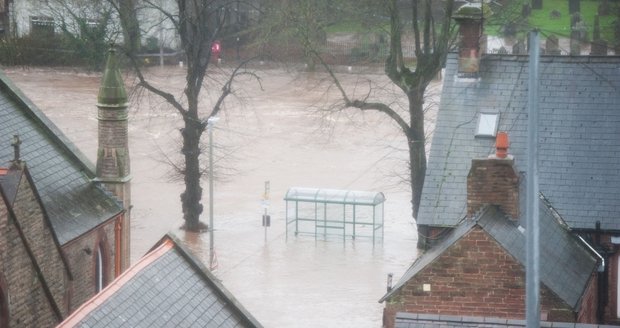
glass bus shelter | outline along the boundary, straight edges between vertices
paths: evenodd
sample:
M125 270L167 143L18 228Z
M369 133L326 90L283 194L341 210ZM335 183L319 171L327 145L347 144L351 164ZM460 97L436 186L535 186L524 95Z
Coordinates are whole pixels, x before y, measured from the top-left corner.
M349 236L353 239L360 237L367 237L372 238L373 244L378 237L383 241L384 229L384 206L385 198L383 193L377 192L307 188L293 187L288 190L284 199L286 203L286 234L292 233L296 236L300 234L313 235L317 238L321 237L326 240L328 236L340 236L346 240Z

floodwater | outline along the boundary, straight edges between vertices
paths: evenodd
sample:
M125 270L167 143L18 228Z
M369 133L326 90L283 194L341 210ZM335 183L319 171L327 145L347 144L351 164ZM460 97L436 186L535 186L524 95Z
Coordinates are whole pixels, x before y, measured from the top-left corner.
M383 305L376 302L385 294L387 273L394 273L395 282L417 256L415 223L411 220L408 186L401 181L407 170L405 141L397 127L383 114L348 110L327 113L324 109L335 109L333 102L339 94L325 74L294 71L264 65L252 70L261 78L260 84L249 74L233 86L237 92L228 100L214 131L215 156L214 231L215 256L214 273L242 304L266 327L381 327ZM209 262L209 233L187 233L178 229L182 222L179 196L183 188L170 164L178 160L180 116L156 97L145 92L133 92L131 98L130 121L130 146L132 166L132 263L138 259L167 232L172 231L208 266ZM284 195L289 187L304 187L380 191L386 196L384 239L373 244L371 239L344 240L334 235L326 239L309 236L286 236ZM13 68L5 71L31 100L93 161L96 155L96 99L100 76L95 74L65 70ZM360 98L368 94L368 79L374 80L372 95L398 109L402 100L380 72L359 72L359 66L344 70L341 75L343 86ZM152 68L148 73L149 79L178 97L182 95L184 71L179 67ZM265 230L260 223L264 209L261 205L265 180L270 182L269 209L273 224ZM224 70L212 69L206 82L211 91L226 77ZM208 223L208 186L206 179L203 184L204 223ZM134 80L127 75L128 89L133 90ZM205 94L204 109L214 96ZM205 153L208 137L204 133Z

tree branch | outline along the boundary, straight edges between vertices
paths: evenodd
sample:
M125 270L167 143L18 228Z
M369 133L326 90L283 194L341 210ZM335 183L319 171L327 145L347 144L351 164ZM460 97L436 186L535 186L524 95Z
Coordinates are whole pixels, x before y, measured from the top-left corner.
M386 114L396 122L403 132L408 136L410 132L410 127L402 117L398 113L388 106L382 103L367 102L363 100L350 100L347 94L339 80L336 76L334 72L313 47L310 47L311 54L316 57L324 68L325 68L332 79L337 88L340 92L344 101L346 107L350 107L357 108L363 111L368 110L375 110Z
M247 71L240 72L240 69L246 65L251 61L258 57L253 57L242 62L235 68L222 88L222 92L218 98L212 110L207 119L203 120L201 123L203 130L207 127L208 118L215 116L221 111L223 103L227 96L233 93L232 89L232 85L236 77L243 75L249 75L255 78L258 82L262 91L262 84L258 75L252 72L245 72Z
M164 91L154 86L147 81L144 76L140 68L138 63L133 55L126 52L125 54L129 59L139 80L138 85L161 97L173 106L182 117L186 117L187 111L183 107L179 101L171 94Z
M405 134L408 135L410 134L410 128L408 124L404 121L400 115L391 108L383 103L379 103L367 102L359 100L350 101L344 103L348 107L352 107L357 108L363 111L369 110L373 110L381 112L387 115L394 120Z

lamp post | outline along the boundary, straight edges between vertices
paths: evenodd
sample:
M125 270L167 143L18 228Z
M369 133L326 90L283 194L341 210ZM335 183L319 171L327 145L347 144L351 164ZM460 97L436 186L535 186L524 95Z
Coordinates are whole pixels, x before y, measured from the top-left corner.
M213 208L214 204L213 195L214 190L213 173L213 130L215 123L220 119L217 117L210 117L207 122L207 128L209 136L209 227L208 227L210 235L210 250L209 254L210 258L210 262L209 263L210 269L213 269L214 259L214 212Z

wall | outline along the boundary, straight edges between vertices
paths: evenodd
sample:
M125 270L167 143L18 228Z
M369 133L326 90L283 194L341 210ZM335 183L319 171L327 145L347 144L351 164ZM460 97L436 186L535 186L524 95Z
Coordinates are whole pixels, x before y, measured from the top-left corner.
M33 252L37 263L43 274L53 296L63 315L64 316L68 314L68 310L66 294L70 287L68 282L69 274L68 267L65 266L66 263L62 257L60 248L54 237L51 225L43 213L41 204L32 187L32 182L27 174L23 174L13 206L13 211L17 220L20 225L25 237Z
M50 299L46 297L41 280L37 278L37 272L13 218L8 210L4 199L0 197L0 269L4 278L5 287L9 304L9 327L51 327L56 325L60 320L54 312Z
M577 318L577 322L584 323L597 323L598 294L597 292L598 284L597 274L596 272L592 274L591 281L593 282L588 286L582 297L581 304Z
M525 269L495 241L479 227L475 227L403 286L386 304L385 315L386 327L392 327L395 313L399 311L434 314L479 316L521 319L525 318ZM546 287L542 284L541 289L542 315L549 321L576 321L576 315L567 304L563 302ZM430 284L430 291L423 291L423 284Z
M620 297L618 294L618 277L619 273L618 271L620 251L620 246L611 243L611 234L604 234L600 236L600 243L602 247L608 251L608 257L606 257L607 273L607 303L604 309L604 322L607 324L613 324L620 325L620 313L618 313L618 300Z
M15 29L16 35L21 37L30 34L30 16L46 16L53 17L58 24L60 17L71 17L66 13L55 13L41 0L14 0L12 7L11 20ZM162 40L165 47L176 48L179 46L179 39L174 29L172 24L169 20L165 20L161 23L163 17L156 9L147 9L143 8L139 13L139 18L142 30L149 32L141 37L143 44L148 36L152 36ZM66 0L76 13L94 19L98 17L97 13L103 11L104 9L91 6L80 5L78 0ZM171 5L171 1L159 1L165 8L171 12L176 12L176 7ZM115 16L112 22L117 26L111 27L111 30L120 30L120 24ZM122 33L110 33L111 38ZM59 34L60 30L57 26L54 31ZM55 2L48 0L51 6ZM121 39L117 39L116 42L121 42ZM57 11L60 6L55 6Z
M93 296L96 292L95 276L96 264L96 248L99 243L103 243L106 255L104 260L105 274L104 284L111 282L114 278L115 249L114 228L115 221L112 219L89 232L62 246L64 252L69 261L69 265L73 276L73 289L71 299L71 309L74 310Z

